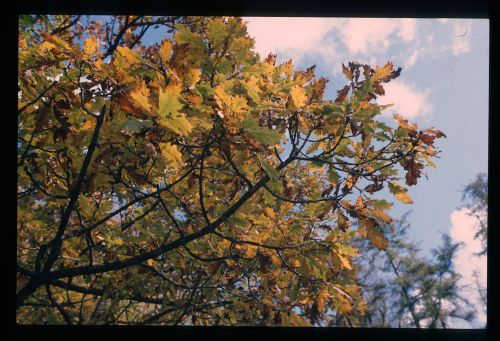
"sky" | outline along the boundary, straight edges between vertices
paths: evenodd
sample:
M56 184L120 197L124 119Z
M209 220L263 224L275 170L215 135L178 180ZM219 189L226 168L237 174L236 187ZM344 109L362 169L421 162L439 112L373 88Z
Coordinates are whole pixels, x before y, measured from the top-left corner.
M421 177L417 186L409 187L409 193L414 202L411 206L399 203L388 194L387 199L395 202L390 215L396 218L411 210L408 220L411 225L410 236L419 243L423 254L430 256L430 250L441 243L441 233L449 233L455 242L463 242L464 246L458 252L455 263L457 271L463 276L462 283L474 287L476 282L473 272L478 271L480 283L486 287L486 257L473 256L480 250L480 243L473 238L477 224L476 220L468 215L461 200L463 187L472 181L479 172L487 173L488 157L489 30L489 21L485 19L339 18L298 18L246 17L248 32L255 41L255 49L263 58L272 52L277 54L279 63L292 58L295 68L300 70L316 64L316 76L329 78L326 93L326 99L335 99L337 91L347 83L341 71L341 63L352 61L382 66L391 61L395 66L403 69L400 77L384 86L387 95L377 98L380 104L394 103L393 107L385 111L382 119L395 125L392 114L397 113L424 128L434 127L444 132L448 138L438 140L437 145L441 150L441 158L436 160L438 168L428 170L428 179ZM465 328L482 326L486 320L485 312L478 308L479 318L471 326L457 321L452 327ZM164 36L160 30L155 30L144 37L144 43L160 41ZM479 297L470 291L467 295L477 304Z

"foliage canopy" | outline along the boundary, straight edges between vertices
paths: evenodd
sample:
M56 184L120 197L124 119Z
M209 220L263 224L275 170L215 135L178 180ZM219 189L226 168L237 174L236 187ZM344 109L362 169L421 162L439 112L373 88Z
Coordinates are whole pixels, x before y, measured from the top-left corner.
M263 60L253 50L253 43L241 18L115 16L101 22L70 16L21 16L19 40L17 283L17 320L21 323L148 323L210 325L325 325L342 315L348 325L356 325L365 308L352 259L362 252L348 244L357 233L382 251L388 246L382 227L393 220L387 213L393 203L375 197L387 187L397 201L412 203L405 187L415 185L436 154L435 140L445 135L437 129L420 129L397 114L394 128L378 118L386 107L376 103L377 96L384 94L383 85L401 74L390 62L380 68L352 62L342 68L347 81L334 101L323 99L327 79L315 77L314 66L302 71L295 70L292 60L280 64L272 53ZM171 32L160 44L146 45L140 40L149 29L161 25Z

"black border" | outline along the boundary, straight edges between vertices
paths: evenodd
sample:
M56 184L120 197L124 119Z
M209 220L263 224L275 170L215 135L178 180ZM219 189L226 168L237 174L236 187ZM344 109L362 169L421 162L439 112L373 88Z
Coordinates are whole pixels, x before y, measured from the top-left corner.
M38 326L16 325L14 318L14 295L8 296L13 307L8 310L12 317L8 322L16 338L35 338L46 337L52 340L74 338L88 339L93 338L124 337L136 340L140 338L170 339L225 338L230 337L255 339L263 337L273 337L308 339L339 339L352 338L365 340L454 340L477 340L496 339L498 328L496 321L498 301L496 270L498 254L494 246L498 240L496 226L499 208L494 192L494 188L499 188L498 179L493 175L500 174L496 133L499 129L498 106L495 102L498 86L495 81L498 77L498 67L493 61L500 60L493 42L498 41L497 12L493 13L493 1L485 0L466 1L440 0L424 0L409 2L390 0L323 1L317 0L304 0L294 3L282 0L273 2L252 0L238 1L152 0L143 1L139 0L107 1L102 0L66 1L45 0L33 1L24 0L16 4L16 10L8 19L8 28L4 28L12 61L5 65L11 80L7 83L12 87L8 93L12 99L12 112L17 112L17 69L13 64L17 64L18 14L139 14L162 15L222 15L245 16L300 16L323 17L402 17L425 18L441 17L452 18L490 18L490 75L489 98L489 159L488 172L489 176L488 249L488 326L487 330L446 329L448 330L378 328L306 328L240 327L125 327L103 326ZM16 131L9 123L9 129L5 129L1 136L6 139L4 146L13 146L2 149L14 153L8 167L12 166L12 186L10 180L5 181L15 197L16 174L14 158L17 158ZM15 242L11 243L13 250L3 248L8 255L2 259L13 259L16 252ZM16 241L14 223L2 223ZM17 125L16 115L6 114L12 125ZM16 220L15 208L7 210L8 216ZM8 193L7 202L15 204L15 200ZM15 265L11 260L12 273L14 279ZM14 136L8 136L12 131Z

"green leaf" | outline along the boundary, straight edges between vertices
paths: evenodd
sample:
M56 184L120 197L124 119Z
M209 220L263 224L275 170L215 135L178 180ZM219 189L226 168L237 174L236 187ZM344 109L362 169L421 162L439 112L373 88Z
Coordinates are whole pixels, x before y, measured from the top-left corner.
M270 179L275 181L279 180L279 171L278 171L268 163L259 155L257 155L258 158L264 170L270 178Z
M260 88L259 90L258 83L257 85L258 80L255 76L251 76L249 80L243 84L244 87L247 91L248 96L256 103L258 104L261 102L259 94Z
M130 119L123 125L121 131L126 134L139 133L145 128L152 127L153 123L149 120L134 119Z
M184 106L179 102L178 98L181 90L180 87L169 87L163 92L160 88L159 95L159 107L158 114L162 117L166 117L169 113L176 114Z
M254 119L249 116L242 122L242 128L244 129L261 143L266 146L274 145L280 143L281 138L281 134L279 132L266 128L260 127L258 123Z
M366 201L366 205L374 207L378 209L385 210L390 208L393 204L383 199L374 199Z
M412 204L413 202L411 198L407 192L407 189L398 183L396 182L389 182L389 189L392 194L401 202L407 204Z
M360 255L358 249L355 248L344 244L338 243L336 245L337 249L343 253L344 254L351 257L357 257Z
M160 123L166 128L180 135L186 136L192 131L192 126L185 116L184 114L178 112L183 106L178 99L181 90L181 86L172 86L167 88L164 93L160 88L159 97L159 106L158 113L160 117Z

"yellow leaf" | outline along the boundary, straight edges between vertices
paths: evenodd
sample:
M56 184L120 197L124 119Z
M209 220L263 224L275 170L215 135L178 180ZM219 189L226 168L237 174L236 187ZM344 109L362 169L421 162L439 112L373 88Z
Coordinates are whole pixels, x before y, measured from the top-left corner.
M226 107L229 111L240 114L245 112L248 107L246 99L240 96L232 96L226 92L225 86L223 84L219 84L215 89L216 100L219 106L222 108Z
M197 68L191 68L184 74L183 85L191 89L197 84L200 79L201 73L201 71Z
M385 237L382 232L377 229L373 226L372 225L368 225L367 235L368 239L370 239L371 243L380 250L386 250L388 244L388 240Z
M159 51L160 57L163 64L166 65L166 64L170 57L171 49L172 51L172 46L171 42L167 39L164 39L161 44Z
M359 221L358 228L358 232L361 237L366 238L367 232L366 227L366 223L364 219L363 219Z
M266 207L263 209L265 214L270 218L275 219L276 217L276 215L273 209L268 207Z
M396 197L396 199L403 203L408 204L412 204L413 202L411 198L407 192L407 189L405 188L400 184L396 182L390 182L389 185L390 192Z
M96 36L93 36L89 38L84 42L84 52L87 57L91 57L96 55L98 52L99 47L99 43Z
M159 121L161 125L175 133L183 136L187 136L192 130L192 125L183 113L179 113L169 117L163 118Z
M87 119L83 125L81 126L81 130L88 130L92 129L95 125L95 121L91 120L92 119Z
M333 230L325 239L325 241L329 242L334 243L338 238L335 232Z
M169 143L160 143L161 153L164 158L174 164L174 166L179 167L183 165L184 163L182 159L182 155L181 153L176 146Z
M266 297L266 298L263 299L262 302L264 305L273 307L274 305L270 299Z
M415 133L417 132L417 126L408 123L408 120L405 120L402 116L398 114L394 114L393 116L399 123L400 127L408 130Z
M395 194L396 199L397 199L401 202L407 204L412 204L413 202L413 201L407 192L402 192Z
M356 203L357 208L360 209L364 208L365 206L364 204L361 196L358 196Z
M342 266L346 269L351 270L353 269L348 259L349 258L344 257L344 256L339 254L339 256Z
M152 106L149 102L149 98L150 92L148 88L147 88L144 79L137 88L130 93L130 96L136 106L143 109L148 113L151 113Z
M129 48L125 46L118 46L117 49L117 53L127 61L127 63L132 64L136 63L139 59L139 56L138 51L132 50Z
M290 94L293 102L293 110L304 107L306 104L308 99L306 94L303 88L302 87L298 85L294 85L291 90Z
M386 223L390 223L392 222L392 218L383 212L379 210L375 209L371 209L370 212L376 217L380 219Z
M154 266L155 264L154 260L153 259L149 259L148 258L147 263L149 266Z
M271 257L272 263L277 266L281 266L281 259L277 256L273 254Z
M310 323L299 315L293 312L291 312L290 318L291 326L298 327L309 327L310 325Z
M353 269L349 261L349 259L339 253L336 249L332 248L331 251L332 263L333 261L334 266L340 266L340 270L346 269L351 270Z
M385 78L391 74L393 68L393 64L390 62L389 62L383 67L382 68L377 66L375 69L375 72L373 76L372 75L372 80L375 82L384 78Z
M319 293L316 299L317 310L320 312L322 312L326 309L325 302L326 299L328 295L328 294L324 287Z
M350 190L352 188L356 181L355 177L354 177L350 175L349 175L346 180L346 184L345 186L347 190Z

